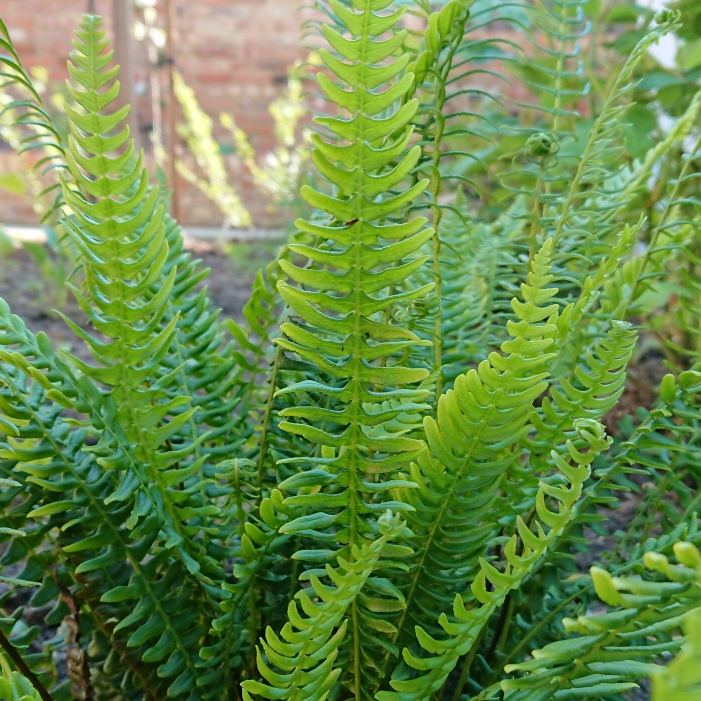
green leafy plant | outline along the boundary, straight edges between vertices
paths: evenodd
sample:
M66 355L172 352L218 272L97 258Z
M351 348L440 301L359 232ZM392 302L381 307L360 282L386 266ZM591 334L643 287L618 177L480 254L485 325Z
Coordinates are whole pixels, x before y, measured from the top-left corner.
M192 88L187 85L179 73L173 73L174 91L183 111L185 122L179 125L179 133L185 140L189 149L195 157L198 165L205 174L206 180L200 178L180 159L175 163L179 174L189 182L197 187L209 198L216 203L226 218L224 226L246 227L251 225L251 217L233 188L230 184L219 146L212 136L212 121L201 109Z
M0 453L3 565L19 568L1 602L2 689L21 698L412 700L616 698L652 674L657 690L698 683L684 675L698 651L687 621L699 615L698 555L699 449L698 267L697 149L670 156L697 126L697 99L641 161L628 161L624 146L629 87L652 42L678 27L678 15L665 11L637 42L587 119L574 110L587 88L574 64L583 31L579 1L510 9L452 0L434 14L425 2L412 10L427 21L424 33L400 27L407 9L386 0L330 0L318 29L324 38L318 84L335 114L315 117L312 159L318 175L300 193L315 214L295 222L296 231L271 265L258 274L241 323L221 319L199 283L207 276L183 249L182 234L122 125L129 108L111 109L119 88L99 16L84 15L71 56L68 142L62 144L38 95L11 103L18 129L38 120L44 136L28 145L55 153L60 194L51 213L67 230L86 278L71 290L93 328L65 321L93 355L93 363L54 348L45 334L34 335L0 300ZM658 386L654 403L619 423L610 416L623 400L638 337L658 334L651 297L667 284L677 284L684 300L674 366ZM533 95L517 123L498 101L490 114L451 106L485 97L470 81L506 67ZM510 38L485 42L478 30L496 21L519 24L535 46L527 52ZM27 76L3 26L5 80L22 83ZM636 501L623 530L612 533L607 518L628 491ZM34 586L29 604L9 611L19 588ZM35 609L43 609L44 636L27 622ZM59 649L69 660L62 682L52 654ZM491 188L488 201L478 207L472 185ZM590 552L595 536L609 538L605 552ZM589 616L599 597L611 611ZM662 672L663 661L683 648L680 659Z
M684 631L687 638L686 645L673 661L668 664L664 669L655 669L652 676L653 688L653 698L658 699L665 697L674 699L693 698L701 693L701 678L699 674L699 664L701 652L699 645L699 613L698 609L686 617ZM685 565L696 570L698 577L701 570L701 559L695 551L682 544L678 544L677 550L679 559ZM662 559L659 563L654 561L650 564L663 565L665 571L671 570ZM676 580L680 577L675 573L670 576Z
M309 149L306 129L298 136L298 124L305 112L302 97L302 66L296 66L291 70L287 91L270 105L269 110L275 122L275 133L278 143L275 149L265 155L262 165L257 162L256 153L244 131L236 125L232 115L223 112L220 116L221 125L232 135L235 152L251 174L254 184L277 205L292 205L298 197L299 184L303 177ZM183 112L184 122L177 127L205 178L201 178L180 158L176 164L179 173L217 205L226 218L223 226L246 227L252 224L251 217L231 183L222 153L223 148L214 140L212 120L200 107L194 90L187 84L179 73L174 73L175 93Z

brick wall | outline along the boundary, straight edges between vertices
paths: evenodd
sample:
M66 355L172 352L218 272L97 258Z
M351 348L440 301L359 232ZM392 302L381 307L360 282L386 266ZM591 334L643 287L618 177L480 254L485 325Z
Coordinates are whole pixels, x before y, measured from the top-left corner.
M175 6L176 24L176 61L185 79L195 90L202 107L215 120L221 110L232 113L240 127L246 131L254 148L262 155L274 146L273 122L267 107L286 87L287 69L297 58L302 18L297 0L172 0ZM59 86L66 79L66 59L71 48L71 35L87 5L87 0L0 0L0 13L26 66L42 66L48 69L51 83ZM271 210L270 202L254 188L249 175L233 155L226 155L226 159L232 178L258 226L278 225L284 218L284 213ZM186 224L218 225L223 218L217 209L195 190L182 182L181 215ZM139 124L145 137L152 121L150 106L148 63L144 45L136 44L135 89L143 94L137 100ZM36 217L27 201L0 191L0 221L35 223ZM96 12L105 17L105 28L111 32L110 19L112 0L94 0ZM12 153L0 150L0 171L6 172L21 167ZM218 128L214 136L227 144L226 134Z

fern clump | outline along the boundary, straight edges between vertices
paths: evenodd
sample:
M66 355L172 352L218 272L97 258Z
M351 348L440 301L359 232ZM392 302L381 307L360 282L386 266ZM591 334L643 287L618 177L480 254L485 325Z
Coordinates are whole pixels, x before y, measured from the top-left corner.
M94 362L36 335L0 299L0 537L7 592L0 597L0 688L9 699L256 699L390 701L619 698L650 676L656 698L698 694L699 532L697 517L701 471L699 320L698 146L686 148L701 110L698 94L641 160L628 160L625 135L630 93L652 42L679 28L676 12L662 12L591 98L589 122L575 110L589 89L577 63L590 9L578 0L511 9L453 0L435 13L424 0L397 9L390 0L322 1L326 23L309 22L325 41L317 80L334 116L316 115L311 156L317 175L300 193L314 213L300 220L274 261L257 275L242 323L221 319L201 283L208 274L185 251L181 229L168 213L168 195L152 181L124 123L129 107L113 110L120 86L99 16L84 15L71 52L67 136L64 144L0 22L4 88L22 95L7 105L28 150L44 149L36 168L56 202L47 216L75 246L84 282L70 287L90 326L63 317ZM664 349L669 369L652 402L617 422L639 337ZM471 83L471 75L501 79L504 66L534 99L517 104L518 118ZM210 165L218 166L206 115L193 111ZM633 493L623 529L614 532L608 519L623 494ZM525 29L525 52L507 36L483 37L511 22ZM426 21L422 30L402 27L407 11ZM28 605L14 606L20 587L32 589ZM606 551L589 552L595 536L606 537ZM658 291L679 290L681 308ZM65 682L53 662L67 658Z

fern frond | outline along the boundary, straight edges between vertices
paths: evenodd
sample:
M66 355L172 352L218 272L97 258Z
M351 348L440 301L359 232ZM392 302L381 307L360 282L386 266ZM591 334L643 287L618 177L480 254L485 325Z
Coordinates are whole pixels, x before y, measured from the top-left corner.
M503 355L493 353L475 369L457 377L454 386L439 401L436 419L425 417L424 424L429 451L421 454L412 469L411 477L420 487L406 497L416 510L406 517L416 536L414 544L417 556L412 575L405 586L407 608L398 621L395 639L406 643L410 623L418 623L432 631L440 614L449 609L456 593L464 589L475 573L476 561L494 527L479 522L487 512L504 475L518 460L520 453L515 447L527 432L535 399L547 388L548 365L553 356L547 352L553 344L552 334L556 326L541 321L557 312L553 305L541 306L558 291L546 287L552 278L549 274L551 242L547 242L534 261L527 283L522 286L525 303L514 300L512 304L518 321L509 323L512 339L502 345Z
M537 501L537 475L542 475L545 481L550 481L550 461L553 448L561 455L566 453L566 443L578 420L601 421L607 412L615 406L624 389L627 365L632 355L637 338L635 331L626 322L614 322L608 333L577 366L571 378L559 377L552 385L531 419L534 431L523 439L523 445L528 451L528 464L526 469L514 470L511 479L504 483L494 509L500 516L500 523L511 523L519 514L532 513ZM559 557L566 558L565 552L578 540L568 536L576 528L578 533L584 523L591 525L590 500L592 496L589 484L584 491L585 496L574 509L572 519L551 547L548 555L528 575L528 583L539 581L544 566L561 566L566 572L567 564L555 564ZM594 489L605 490L608 480L600 478ZM561 578L567 579L564 570Z
M635 681L658 672L653 661L680 649L683 639L674 636L687 612L701 607L701 589L698 584L696 569L701 559L698 549L690 543L679 542L673 548L680 565L672 565L666 556L651 552L645 553L646 568L662 575L667 581L651 581L636 577L613 577L600 568L592 568L591 573L598 597L612 608L608 613L563 620L565 631L580 635L556 642L533 652L533 660L506 667L508 673L518 671L527 673L523 678L502 681L501 686L508 697L513 699L540 698L546 687L548 696L554 693L564 697L587 697L618 693L637 687Z
M585 199L590 200L593 205L596 200L592 197L591 187L596 186L603 181L602 174L610 173L609 168L618 138L617 134L621 128L621 119L627 109L626 105L621 103L625 95L631 88L633 71L645 55L650 46L678 26L678 13L664 11L659 16L660 24L641 39L628 57L623 67L618 75L606 100L592 127L589 138L562 204L554 208L554 220L552 226L552 234L557 240L567 232L569 237L577 237L577 231L581 229L581 220L585 213L581 206L575 206Z
M435 232L432 243L433 275L435 286L435 295L439 301L443 298L440 264L441 258L441 223L443 208L439 202L442 192L442 159L452 153L443 145L446 123L443 115L448 97L447 83L455 55L462 43L469 11L460 0L451 0L438 11L428 15L422 51L417 58L408 68L408 72L415 72L415 93L421 85L421 106L416 118L420 125L422 155L415 170L416 174L426 176L430 184L426 191L432 216L432 222ZM433 319L434 370L436 374L435 401L442 395L442 308L438 302Z
M683 631L686 639L685 644L680 653L665 667L655 671L651 676L652 684L652 698L656 701L667 699L674 701L690 700L697 696L701 693L701 606L687 616L683 623ZM698 550L694 552L692 548L686 547L681 554L685 559L684 564L697 570L697 578L701 579L701 557Z
M616 77L593 124L581 153L570 145L563 135L546 132L547 125L537 125L543 131L533 135L515 158L516 167L506 175L503 183L507 190L526 196L530 203L527 219L530 223L529 247L532 255L541 241L550 236L557 241L558 255L554 262L556 275L562 278L560 298L566 304L579 294L586 279L600 262L612 252L616 228L639 217L638 198L642 185L649 177L654 163L658 162L661 151L655 150L643 166L628 167L621 158L625 117L630 104L627 98L633 84L632 76L637 65L643 60L649 46L676 27L676 14L668 13L659 15L660 24L641 38ZM554 69L547 86L553 100L568 80L576 80L573 75L558 83ZM670 136L671 143L687 129L694 111L693 107ZM577 121L576 114L562 114L557 123L573 130ZM562 5L564 17L570 9L577 15L576 3L567 3L568 10ZM556 63L559 43L555 42L550 59ZM565 90L561 98L561 105L571 98ZM517 259L515 263L517 275L524 262ZM565 42L576 41L577 37L569 36ZM609 318L627 318L617 313ZM593 332L600 337L601 327Z
M515 626L492 675L492 682L498 678L500 666L524 659L529 645L537 641L544 646L560 637L559 617L572 613L588 603L592 587L578 578L568 579L573 573L571 554L573 548L585 552L589 548L584 528L592 529L597 535L606 535L604 509L617 509L619 493L640 490L632 479L644 480L651 485L641 495L640 505L625 532L616 534L616 546L596 559L616 575L640 569L645 552L652 548L668 554L674 542L680 538L698 543L699 537L694 515L698 507L697 487L701 473L701 464L695 456L699 444L697 395L701 386L697 372L689 371L681 375L678 385L670 374L662 383L661 400L627 438L615 456L602 462L594 471L594 479L586 486L573 518L551 548L548 555L529 577L521 593L523 603L518 611L519 624ZM542 567L559 570L559 581L570 582L561 588L543 590ZM651 537L653 523L663 534L656 538ZM660 518L650 521L650 514L659 514Z
M168 215L164 215L165 235L168 246L168 256L162 274L167 278L175 270L174 286L161 323L165 327L175 318L177 331L168 352L161 361L163 371L172 381L165 391L172 398L189 395L196 411L174 436L195 442L202 434L207 433L207 450L200 444L195 445L194 456L198 459L205 455L209 456L206 465L210 477L214 473L209 461L230 458L240 446L241 438L238 432L240 420L234 413L244 403L239 358L233 343L226 333L229 328L227 321L220 318L221 310L214 307L208 297L206 288L196 290L196 285L205 279L210 271L200 269L197 261L193 261L191 255L183 250L183 237L181 227ZM182 406L177 411L186 411L188 407Z
M416 334L387 322L387 311L398 300L410 300L426 295L431 285L388 294L423 265L427 257L416 254L433 233L421 218L394 224L388 218L409 204L428 185L425 179L406 189L400 187L420 158L420 147L406 149L412 132L408 125L418 107L416 99L400 104L413 82L409 73L382 92L374 92L404 70L408 57L385 63L404 39L404 30L388 40L375 39L393 27L405 11L377 14L391 3L386 0L357 0L351 10L335 0L332 7L354 39L348 39L327 26L323 30L336 55L322 48L321 56L329 70L350 87L344 91L322 72L317 79L330 100L350 113L350 118L317 118L317 122L346 143L342 145L314 136L313 160L322 175L334 185L333 196L303 186L301 193L308 203L326 213L326 224L297 220L297 228L317 238L315 244L290 244L290 250L312 261L306 269L281 261L282 270L300 287L281 282L277 287L294 320L281 325L285 337L275 341L298 366L315 369L318 380L297 382L277 392L297 397L299 402L282 410L280 429L302 437L314 445L314 458L297 457L297 464L310 464L305 485L321 487L317 494L288 496L288 504L309 506L311 513L284 525L281 532L322 540L326 549L310 553L312 563L339 555L352 561L355 549L374 537L372 522L385 509L407 510L407 503L389 498L397 476L423 448L422 441L399 434L378 435L374 428L403 415L421 413L427 390L410 388L428 376L427 369L403 367L399 358L404 350L424 342ZM364 652L362 661L356 658L365 645L376 645L386 629L370 609L358 614L359 603L352 603L353 669L375 665L374 656ZM392 170L386 168L394 159L399 162Z
M633 353L638 335L627 322L613 322L606 336L597 342L592 350L587 352L582 362L576 366L573 377L560 376L550 389L549 396L544 397L540 409L531 420L538 434L533 442L528 441L532 458L537 465L537 456L548 454L553 445L562 444L565 434L570 431L575 420L585 418L600 421L607 412L614 407L624 390L627 365Z
M470 588L477 604L468 610L462 595L456 594L453 604L452 621L445 613L441 614L439 621L444 633L441 640L432 636L419 626L416 630L417 639L427 656L419 657L406 647L403 652L404 663L418 674L410 679L392 679L390 684L394 691L382 691L377 694L378 701L396 701L400 699L427 699L442 686L462 655L466 654L474 644L481 630L495 610L502 605L509 591L517 589L530 570L544 554L572 517L575 505L581 494L584 483L591 473L590 465L600 452L608 448L610 442L600 424L585 419L576 421L575 429L579 440L588 450L584 453L569 440L567 446L568 462L554 450L551 455L555 465L570 486L554 486L541 481L536 502L536 520L537 535L518 517L516 532L504 547L505 560L503 572L480 557L480 570ZM544 503L547 495L559 504L557 513L548 510ZM517 554L519 539L523 544L521 555ZM551 530L546 533L540 521Z
M505 123L503 130L504 134L513 134L510 139L518 149L512 165L500 178L508 197L523 196L529 204L522 216L529 229L528 236L529 258L533 257L541 241L553 234L547 226L547 213L551 202L557 202L571 180L577 162L567 150L574 138L579 120L578 105L586 96L590 88L581 55L581 41L589 35L592 26L585 19L582 0L540 0L526 10L525 20L520 28L532 46L526 50L517 46L506 66L529 93L537 98L536 103L519 101L515 103L526 116L526 125ZM522 278L525 272L525 261L517 261L517 277Z
M38 149L43 150L44 154L33 166L36 171L42 170L42 174L55 169L60 170L66 168L64 161L65 151L59 132L49 114L39 93L17 54L5 23L0 18L0 51L8 53L0 53L0 71L1 89L13 85L18 87L28 96L24 99L13 100L5 105L0 113L19 110L20 113L16 120L17 127L28 127L28 135L22 141L20 153ZM45 192L53 191L58 185L54 185Z
M175 284L177 269L172 267L167 277L163 274L168 254L162 206L158 204L158 190L149 188L147 172L142 165L142 156L134 157L132 141L121 155L110 156L130 138L128 128L106 137L125 118L127 107L107 116L104 111L118 94L118 82L102 93L97 90L111 83L118 69L106 69L112 54L102 54L107 44L96 17L85 16L70 66L71 76L84 90L68 87L83 113L66 106L71 132L66 158L77 187L64 179L64 196L74 215L65 220L66 228L80 251L86 274L85 293L76 289L73 293L94 327L107 341L88 334L70 320L66 322L85 343L102 367L92 366L72 356L71 361L90 378L111 388L110 395L116 406L117 417L137 458L143 465L131 489L150 493L149 483L154 483L162 493L172 490L163 471L191 454L204 435L174 450L162 450L196 411L195 407L179 409L192 400L186 395L168 399L165 391L172 378L161 373L161 365L177 332L178 317L161 326ZM181 526L190 519L176 513L181 509L187 514L188 506L172 496L153 503L166 522L168 547L175 547L192 573L206 583L211 581L201 568L216 572L216 566L192 537L200 528Z
M517 61L510 65L511 70L519 76L529 91L540 98L536 105L522 105L539 114L540 131L552 132L558 141L562 141L565 135L572 132L578 116L577 104L589 91L588 81L585 77L581 51L581 40L589 35L591 27L584 17L582 0L540 0L528 13L532 23L529 38L535 48L535 52L521 53Z
M338 567L334 568L327 564L325 574L334 586L324 585L316 575L310 576L311 588L300 590L296 596L304 616L300 612L296 601L291 601L288 608L288 620L279 635L268 627L265 637L260 640L262 650L258 649L258 669L268 684L249 680L242 683L244 699L249 701L256 695L271 699L287 699L291 701L324 701L343 670L336 660L346 635L348 621L344 619L345 613L360 594L376 566L383 548L389 541L398 537L404 527L399 517L388 511L378 519L379 536L374 541L364 543L362 547L355 545L351 561L338 557ZM358 688L356 698L362 693ZM355 683L361 683L358 675Z
M133 470L109 470L115 459L127 460L129 447L121 437L121 432L108 427L115 409L85 377L78 382L67 367L54 357L46 337L35 338L17 317L11 316L4 302L0 306L1 345L16 345L19 351L1 350L0 383L10 391L0 399L5 417L12 417L14 428L2 445L3 459L12 461L11 473L22 483L29 498L19 511L25 518L45 523L46 528L59 527L59 543L70 555L70 572L77 583L87 579L97 585L88 596L103 626L112 620L113 633L125 648L136 648L136 665L145 664L149 687L173 686L173 692L194 683L197 658L184 640L203 634L196 607L188 616L176 615L183 603L195 595L186 569L163 554L144 562L157 533L153 532L154 513L135 529L136 514L150 508L150 502L135 494L130 485L135 481ZM65 405L89 415L92 425L104 427L99 443L85 447L86 429L74 430L58 415ZM135 630L120 632L138 623ZM49 570L50 583L55 575Z
M610 305L618 300L618 306L633 314L637 312L646 293L654 288L654 284L668 270L677 267L681 274L680 308L676 310L676 317L680 328L676 338L667 339L666 344L678 357L676 364L698 363L701 358L701 340L699 336L699 321L701 315L698 303L699 281L699 242L701 238L701 223L699 219L696 193L699 176L696 165L701 154L701 139L697 139L693 147L683 157L684 163L677 177L670 183L669 192L664 201L664 208L651 234L649 243L643 255L630 261L629 268L637 273L637 279L626 290L621 283L626 279L624 270L612 291ZM698 93L681 119L686 118L689 111L697 105L700 97ZM670 251L677 253L670 262Z
M439 402L437 421L427 416L424 421L429 448L437 460L426 454L421 456L411 475L419 485L419 490L408 495L417 512L407 517L416 534L417 565L405 590L407 608L397 624L404 640L408 639L407 622L413 621L421 625L420 644L424 635L443 635L435 623L443 620L454 599L462 593L478 571L479 557L485 554L487 541L498 533L491 514L499 513L502 524L513 509L514 516L528 509L519 510L514 499L504 509L494 505L497 488L509 491L504 476L512 472L519 475L521 450L517 447L528 433L535 400L547 386L548 371L554 355L547 350L555 345L557 314L555 305L541 306L557 293L556 288L548 288L552 240L548 241L533 262L527 284L521 285L525 305L514 299L512 303L518 322L508 322L513 339L502 344L503 356L493 353L474 370L458 377L453 388ZM457 657L449 664L456 665Z
M611 280L607 281L601 304L602 311L610 317L621 318L640 313L640 307L646 293L654 288L654 284L665 272L670 253L676 251L686 255L686 245L692 245L699 225L694 216L689 216L689 210L693 211L694 200L693 189L697 175L693 171L693 163L698 158L701 141L697 140L691 151L682 158L684 162L678 176L669 181L667 194L661 198L659 205L660 213L656 221L651 222L651 229L645 249L641 254L626 261ZM649 178L652 167L658 163L663 153L671 151L686 138L696 121L701 110L701 92L695 94L688 109L675 123L663 141L649 152L643 165L625 183L611 199L612 204L607 216L611 219L625 209L636 190L640 190L644 179ZM679 317L680 324L692 338L696 335L694 329L689 328L687 314L680 312ZM693 356L693 350L681 348L671 340L668 344L676 354ZM686 295L682 295L682 305L693 319L693 312L689 308ZM686 271L682 269L682 276L685 286L689 284ZM689 270L693 280L693 258ZM691 300L695 296L691 282ZM661 188L662 183L655 186Z
M358 15L338 5L335 10L344 18L351 33L360 37L354 45L328 28L329 41L353 63L342 63L327 51L322 54L328 66L353 87L345 95L321 73L320 86L354 116L350 120L320 117L317 121L351 142L346 146L334 146L315 137L314 161L338 189L338 196L330 197L305 186L301 191L309 203L331 214L330 225L321 226L298 220L297 227L329 242L328 248L294 244L289 247L317 264L306 270L281 261L282 268L293 280L317 292L279 283L281 297L308 326L286 323L282 328L287 338L276 341L284 348L317 365L342 386L337 389L320 383L314 391L336 397L346 406L341 410L291 409L284 416L349 427L343 435L333 435L302 422L285 422L283 429L303 435L316 444L349 449L326 466L329 473L338 473L339 484L352 480L347 499L355 500L355 490L362 490L358 477L368 470L372 473L392 472L407 461L402 452L421 448L410 442L372 444L363 437L363 429L391 416L374 415L373 406L396 395L391 389L372 392L369 386L388 387L418 382L426 377L426 371L391 367L372 367L370 361L386 358L419 341L413 334L374 319L396 299L371 296L406 278L425 261L424 256L390 268L415 252L432 234L421 219L398 225L374 225L370 222L386 217L413 199L427 185L425 181L396 196L382 200L377 198L406 176L418 159L419 149L411 149L393 172L381 176L383 165L397 154L405 151L410 129L406 126L417 106L409 101L390 118L376 120L371 117L401 98L410 83L405 80L381 94L370 93L367 88L378 86L401 70L404 61L377 68L356 59L377 62L394 50L395 41L376 42L370 39L398 22L401 11L385 17L372 12L389 3L380 0L357 2L362 11ZM351 512L345 519L349 546L363 533L361 514ZM367 450L398 454L383 468L382 459L374 465L365 455ZM383 148L372 148L370 142L380 144L396 132L400 135ZM424 288L401 295L405 299L422 295ZM339 316L324 315L317 308L328 308ZM412 393L405 390L395 396L409 397ZM396 242L378 246L379 239Z

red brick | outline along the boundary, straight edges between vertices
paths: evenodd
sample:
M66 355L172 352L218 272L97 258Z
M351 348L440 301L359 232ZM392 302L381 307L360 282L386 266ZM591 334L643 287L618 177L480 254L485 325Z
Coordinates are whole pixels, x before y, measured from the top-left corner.
M230 144L230 136L218 126L218 114L223 111L231 113L239 125L250 134L251 143L263 153L275 147L273 121L268 112L268 106L285 88L278 80L299 56L298 47L303 16L299 11L299 0L173 0L176 11L176 61L185 78L195 90L201 105L215 122L215 137ZM67 76L66 65L73 31L87 7L87 0L0 0L0 15L17 41L17 49L26 66L45 66L53 86L59 88ZM235 156L227 156L226 161L235 184L241 193L257 224L267 226L281 223L278 214L271 210L269 201L253 185L250 175ZM181 183L186 224L219 224L222 217L214 205L185 183ZM36 222L31 205L0 191L0 221ZM136 80L143 82L150 93L148 65L144 46L138 45L136 53ZM152 123L149 94L136 99L140 123L144 126ZM96 12L105 14L105 30L111 31L110 15L112 0L95 0ZM10 169L20 165L11 155L1 152L0 163Z

